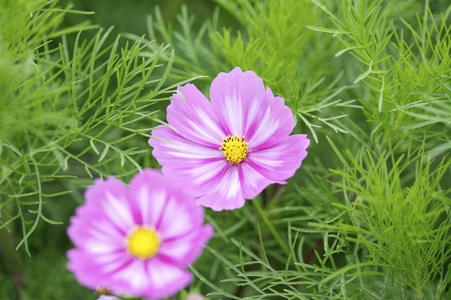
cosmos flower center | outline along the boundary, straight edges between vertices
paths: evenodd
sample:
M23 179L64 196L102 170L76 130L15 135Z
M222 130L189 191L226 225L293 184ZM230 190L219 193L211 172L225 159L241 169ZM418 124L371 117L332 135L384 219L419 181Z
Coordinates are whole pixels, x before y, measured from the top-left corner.
M130 254L141 259L145 259L153 257L158 251L160 242L157 233L152 229L140 226L137 226L135 230L129 236L127 242L128 246L128 250Z
M221 139L223 140L222 147L218 149L221 150L228 161L233 164L237 164L243 161L247 156L248 150L248 146L247 148L248 143L244 141L245 135L243 138L239 138L236 134L234 138L230 136L230 135L225 138Z

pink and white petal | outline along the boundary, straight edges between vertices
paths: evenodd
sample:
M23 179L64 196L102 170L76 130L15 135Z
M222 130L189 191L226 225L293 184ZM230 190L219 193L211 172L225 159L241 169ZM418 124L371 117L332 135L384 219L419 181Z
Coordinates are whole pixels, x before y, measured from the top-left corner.
M186 84L188 85L178 87L178 91L185 97L175 93L172 97L171 102L167 109L167 119L168 123L175 128L180 135L189 140L198 143L209 146L214 146L223 139L225 133L222 128L214 112L212 105L200 91L192 84Z
M187 195L181 190L171 195L167 202L158 224L155 225L161 241L182 237L194 230L196 230L204 223L204 212L202 207L195 205L193 198Z
M162 172L184 187L186 191L194 196L201 196L206 194L210 189L208 182L216 177L228 163L223 154L219 149L220 145L215 148L207 147L187 140L169 128L165 127L159 127L152 132L154 137L172 141L171 142L161 141L151 137L149 144L154 147L153 154L159 163L163 166Z
M130 182L131 196L131 203L134 212L138 215L138 224L141 225L155 227L159 235L161 240L169 239L186 235L193 230L198 230L203 223L204 219L204 213L203 208L196 205L192 195L187 193L181 184L175 180L168 180L169 176L164 176L161 172L151 169L144 169L135 176Z
M225 167L225 172L214 180L210 182L210 193L200 197L195 200L196 204L208 207L215 211L228 210L232 210L244 206L245 202L242 192L237 165L229 165Z
M276 143L287 137L292 131L294 127L294 117L290 108L284 104L284 99L280 97L274 97L274 96L270 88L267 88L265 95L262 101L261 108L259 111L258 115L254 120L254 125L246 133L246 140L249 144L248 145L250 151L257 149L263 149Z
M81 234L79 239L85 237L85 239L81 245L78 245L77 249L84 252L88 255L93 258L99 258L99 262L108 259L117 259L127 255L127 247L126 243L125 238L113 240L114 239L97 239L91 235L85 235ZM75 230L71 231L71 233L76 234L80 233Z
M171 263L181 267L185 267L194 262L202 253L204 247L208 242L210 238L214 235L214 229L210 224L206 224L198 229L199 230L194 230L180 238L175 238L168 240L163 240L160 245L159 251L159 255L166 258Z
M137 259L119 272L114 273L112 277L113 281L118 281L124 283L127 287L120 290L118 293L130 295L134 297L145 297L148 299L159 299L171 296L175 294L181 289L189 285L192 279L192 275L187 271L170 264L166 263L157 257L143 261Z
M163 167L167 162L179 161L183 164L188 159L203 159L222 158L223 154L219 149L221 146L221 138L213 147L206 146L192 141L185 138L170 128L165 126L159 126L152 131L152 138L150 138L148 142L150 146L154 148L152 154Z
M145 297L152 299L160 299L169 297L174 295L182 289L187 287L191 282L193 277L191 273L186 270L173 265L155 257L155 259L149 260L148 264L148 268L150 271L150 287L147 294L144 294Z
M134 260L135 258L125 250L126 251L120 251L114 252L98 255L92 256L98 266L99 270L100 270L105 274L113 274L119 271L124 268ZM92 255L90 252L88 255Z
M138 259L133 259L130 263L125 266L118 271L111 274L111 278L113 282L120 282L122 283L120 287L115 289L120 294L125 294L130 295L134 297L139 297L143 296L145 291L149 288L150 278L149 271L147 268L147 261Z
M249 154L246 160L254 169L269 179L277 181L282 181L287 179L294 175L295 171L301 166L302 161L307 155L306 149L311 141L305 135L295 135L289 136L283 140L263 150L256 151Z
M115 178L109 178L105 180L95 180L94 185L88 188L85 193L86 205L88 206L97 208L99 212L101 212L106 215L110 222L122 230L127 231L135 225L135 222L129 204L128 191L123 182Z
M211 101L217 116L223 127L226 130L225 135L237 135L241 137L246 134L254 124L255 119L256 119L265 94L265 87L262 79L257 76L253 71L243 72L238 66L229 73L220 73L213 81L211 85L210 94Z
M242 192L244 199L252 199L262 192L267 186L273 183L285 183L283 182L271 180L264 176L253 168L250 164L245 161L240 164L238 169L239 171L239 176L241 184Z
M212 182L213 182L224 173L229 164L223 156L219 158L203 159L188 159L182 162L180 161L176 161L168 162L163 166L162 171L168 177L172 178L182 186L186 192L196 197L202 196L211 191Z
M67 252L67 254L69 261L67 267L75 276L78 282L89 288L105 287L117 289L121 289L124 283L116 282L112 279L112 275L129 265L132 260L124 253L114 253L107 255L95 255L79 249L72 249Z
M119 228L113 223L111 222L109 218L95 207L86 205L77 208L75 216L71 217L70 222L72 224L68 227L67 232L73 243L78 247L84 248L86 241L93 239L112 245L116 246L121 244L126 234L126 230Z
M67 252L67 254L69 261L67 265L67 269L73 273L77 281L84 286L93 289L103 284L107 281L107 277L99 270L98 266L93 262L93 258L82 251L78 249L72 249Z
M167 204L167 199L170 197L174 190L178 188L166 178L164 176L160 171L151 169L145 169L135 175L130 182L130 188L131 198L130 202L137 221L137 225L141 225L154 227L160 220Z

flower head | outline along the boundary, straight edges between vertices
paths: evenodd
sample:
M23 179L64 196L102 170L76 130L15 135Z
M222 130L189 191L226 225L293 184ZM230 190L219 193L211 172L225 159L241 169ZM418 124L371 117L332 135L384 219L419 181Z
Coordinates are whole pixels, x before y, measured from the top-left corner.
M154 148L153 155L162 166L163 173L181 183L185 189L196 197L196 203L217 210L241 208L247 199L252 199L271 183L283 183L294 174L307 154L306 149L310 142L305 135L290 135L294 127L294 118L290 108L285 105L283 98L274 96L271 90L265 87L263 81L252 71L243 72L237 67L229 73L221 73L213 80L210 91L211 103L193 84L178 87L179 93L174 94L167 109L167 121L176 131L166 126L160 126L153 130L149 144Z
M204 213L202 208L195 205L190 196L174 185L158 171L148 169L139 173L132 179L128 188L119 179L96 180L94 185L88 188L85 194L86 204L76 209L76 215L72 217L68 233L76 248L68 251L69 264L68 269L73 272L81 284L96 290L101 294L125 295L150 299L159 299L173 295L190 283L193 275L185 268L194 262L202 252L204 246L214 233L210 224L204 225Z

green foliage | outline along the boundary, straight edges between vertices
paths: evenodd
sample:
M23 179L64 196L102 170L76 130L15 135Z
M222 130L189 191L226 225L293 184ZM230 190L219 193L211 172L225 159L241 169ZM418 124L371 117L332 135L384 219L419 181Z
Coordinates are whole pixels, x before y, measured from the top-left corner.
M339 119L345 118L349 109L358 108L354 100L343 101L336 98L342 91L351 88L351 86L337 86L343 75L340 71L335 74L323 62L332 57L338 44L331 40L317 40L312 31L307 28L306 24L317 21L321 12L307 1L290 0L284 1L258 1L253 5L247 1L237 2L225 0L218 2L241 22L244 27L244 31L223 28L219 30L218 9L210 20L205 21L199 30L193 30L194 16L190 16L186 6L182 6L182 13L176 17L180 27L173 28L164 24L160 10L156 8L155 17L148 17L148 34L153 39L158 38L157 33L175 50L174 78L179 79L200 75L209 76L208 82L219 73L239 66L244 70L254 70L276 94L281 96L312 133L314 140L318 142L316 131L331 132L347 132L339 123ZM136 35L126 35L138 41ZM207 35L210 39L205 41Z
M443 118L434 116L433 121L423 109L437 111L437 101L428 101L428 95L434 95L441 91L449 79L447 75L451 72L451 54L450 32L451 28L446 21L450 15L451 7L442 13L437 21L427 4L422 17L417 16L417 26L414 27L402 19L404 27L400 29L389 16L394 13L389 10L393 7L381 1L360 1L353 3L347 0L342 2L342 15L341 19L318 1L312 0L328 14L336 27L332 29L310 27L315 30L335 34L345 48L337 52L336 56L349 52L364 66L363 72L355 78L354 83L362 81L370 88L371 96L362 102L365 114L369 121L378 124L378 130L389 136L391 142L401 140L405 134L418 134L419 140L424 135L428 135L428 130L431 125L444 122ZM438 114L442 115L449 112L449 108L445 107L445 111ZM450 133L445 129L442 134L446 136ZM413 130L422 127L421 131Z
M311 41L313 32L307 29L306 25L316 22L319 17L319 10L312 8L309 0L299 1L279 1L257 2L253 5L248 2L243 2L244 9L243 16L238 16L246 30L246 37L242 37L239 30L237 37L233 37L232 31L224 28L223 33L216 32L212 37L215 42L222 51L226 59L232 65L240 66L244 69L254 70L258 74L265 79L268 85L274 87L276 93L288 96L289 84L299 77L299 66L301 59L304 59L309 49L305 45ZM218 1L230 11L234 12L233 1Z
M38 255L35 264L25 264L17 249L22 248L29 255L41 247L46 247L42 237L51 231L46 227L60 225L54 235L65 235L65 227L74 205L66 201L73 199L82 204L81 189L92 183L94 177L114 176L119 177L130 176L143 167L151 165L146 141L153 126L159 123L156 113L159 109L154 106L158 101L166 100L177 84L164 84L171 69L173 54L169 53L166 65L159 63L160 56L168 51L166 46L140 41L123 43L119 36L110 43L106 42L112 30L99 30L91 40L84 40L82 30L97 29L86 22L70 27L60 27L66 13L79 14L91 14L58 7L57 1L2 1L0 9L0 184L0 221L2 258L1 269L13 279L6 280L2 298L38 299L85 298L84 294L65 269L64 251L70 245L66 242L52 254L58 257L58 264L53 271L67 289L51 287L51 280L45 289L41 280L35 285L28 283L37 277L36 272L45 273L52 256ZM139 55L146 48L156 49L150 57L144 59ZM23 286L22 280L27 280L27 285ZM73 284L77 289L68 287ZM72 288L74 293L67 294ZM33 233L40 237L33 238Z
M0 42L2 59L7 60L13 63L23 63L35 55L35 51L42 46L47 39L82 30L86 30L97 26L88 26L89 22L84 22L78 25L59 30L59 26L67 13L82 14L90 14L83 12L70 10L71 6L67 6L64 10L57 7L57 1L39 0L35 1L19 0L15 1L11 0L6 0L1 3L2 10L0 12Z
M206 76L214 76L228 67L224 62L219 50L214 48L213 42L208 39L208 34L217 31L219 14L219 9L216 9L211 19L206 20L198 30L194 28L195 17L189 14L187 6L183 4L180 14L177 15L177 21L180 26L175 31L172 27L172 24L165 24L162 13L159 7L155 7L155 16L151 15L147 16L147 30L150 40L158 40L160 37L166 43L175 51L174 58L174 66L170 76L179 80L195 77L203 80L210 81ZM128 33L124 35L138 41L141 37ZM141 54L145 57L151 55L147 51ZM169 57L166 55L161 58L168 61Z
M422 297L422 290L425 284L435 277L439 273L443 279L443 267L451 258L451 246L449 200L446 196L451 190L443 190L440 185L440 181L449 168L451 161L446 157L435 169L431 171L432 161L427 161L424 155L395 159L384 153L377 157L363 151L356 154L346 152L347 160L343 160L345 171L337 170L333 172L343 177L343 182L335 183L353 196L346 196L346 204L335 204L347 211L351 221L325 227L342 232L350 242L364 245L369 252L368 257L374 262L382 262L394 272L398 281L415 289L418 297ZM415 173L411 184L401 181L411 176L402 176L404 173ZM415 170L412 172L410 163L417 161ZM325 224L319 225L324 228Z
M35 10L22 10L27 6L25 2L7 2L8 16L12 19L17 11L19 18L13 22L24 21L23 25L15 23L15 28L30 27L30 31L13 32L14 36L4 30L3 35L15 42L4 43L6 51L2 52L1 74L9 74L2 83L0 136L1 186L1 227L12 231L11 222L21 220L23 237L17 247L24 245L28 253L27 239L36 228L40 220L54 224L62 224L49 218L44 214L44 204L72 192L64 187L64 183L73 178L115 176L119 177L133 175L143 164L143 156L149 150L141 146L149 135L157 110L150 109L156 101L167 99L166 95L175 86L162 87L171 68L172 57L166 67L158 63L159 57L168 47L159 46L151 57L144 59L138 54L150 44L139 41L119 47L119 37L109 46L103 44L112 30L100 31L90 41L82 40L81 30L70 47L65 35L59 44L51 46L48 38L78 30L80 26L56 31L57 26L68 10L55 9L56 2L52 2L49 7L42 1L41 5L30 8ZM137 136L143 137L143 142L138 143L132 139ZM12 66L13 73L5 72ZM154 73L159 73L159 77L155 77ZM40 26L43 21L47 26ZM52 21L47 20L49 14Z

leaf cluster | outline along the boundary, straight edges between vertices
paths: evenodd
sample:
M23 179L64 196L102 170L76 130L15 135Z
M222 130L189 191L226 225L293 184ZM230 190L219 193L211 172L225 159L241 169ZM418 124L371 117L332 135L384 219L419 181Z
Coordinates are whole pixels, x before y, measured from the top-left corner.
M177 16L178 26L166 25L159 9L155 9L155 16L148 16L148 33L151 39L161 39L175 50L173 79L182 79L195 76L204 76L208 83L219 73L239 65L244 70L254 70L276 94L283 97L286 103L311 131L315 142L318 142L317 130L328 132L346 132L345 128L338 124L338 120L347 116L347 112L357 107L353 100L343 101L336 96L352 86L338 86L343 74L339 72L334 74L333 70L324 65L324 61L331 58L337 45L334 41L329 39L317 40L313 32L306 27L307 24L320 21L320 10L307 1L288 0L284 1L235 1L223 0L217 2L241 24L238 28L220 28L219 7L215 12L211 19L206 20L199 29L194 27L194 16L190 15L186 6L182 6L181 13ZM140 38L135 35L126 35L136 40ZM329 112L334 112L331 117Z
M44 203L67 197L71 191L69 182L76 179L111 176L129 176L151 162L144 156L149 150L144 146L154 122L158 124L156 102L167 99L176 85L163 86L171 69L173 54L165 65L159 63L160 56L169 50L164 45L158 46L149 58L141 58L140 53L151 46L141 40L126 44L121 49L119 36L109 45L104 44L112 30L101 30L90 40L83 39L81 29L87 30L93 28L83 24L59 30L58 26L66 13L82 13L65 9L59 9L55 1L2 1L2 22L9 25L1 28L2 50L0 58L1 89L0 94L0 196L1 228L15 232L14 221L18 220L21 225L22 238L17 247L25 245L25 251L29 251L27 239L37 227L40 220L53 224L61 224L47 216L44 211ZM72 46L66 36L73 31L78 31ZM76 188L84 187L88 182L78 181ZM17 31L17 27L29 29ZM142 137L139 142L135 137Z

